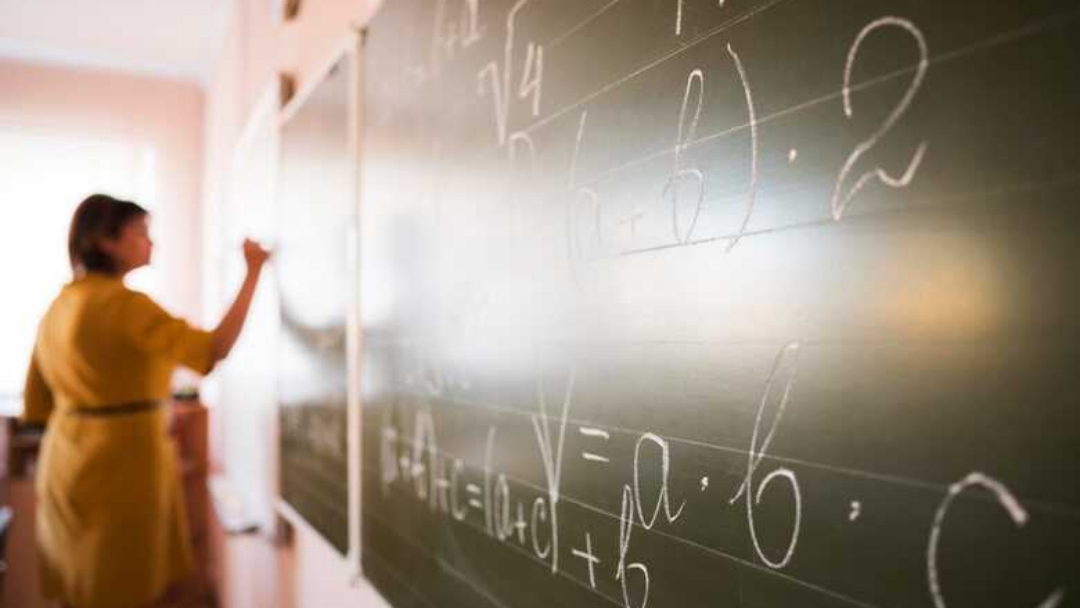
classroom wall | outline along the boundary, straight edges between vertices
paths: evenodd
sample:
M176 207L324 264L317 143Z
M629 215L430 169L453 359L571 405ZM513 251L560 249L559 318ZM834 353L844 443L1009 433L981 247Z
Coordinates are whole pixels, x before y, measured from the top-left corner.
M197 319L201 316L201 279L196 261L200 259L202 216L203 92L197 84L166 79L109 72L33 64L0 59L0 124L77 136L129 139L147 142L155 148L158 173L155 225L156 245L154 263L162 277L156 294L167 307L188 318Z
M352 25L364 23L379 0L303 0L299 17L285 25L276 24L271 11L274 3L263 0L236 0L225 44L207 86L204 195L206 208L204 231L209 235L219 233L220 210L224 209L236 145L261 96L282 70L294 75L301 90L343 46ZM264 537L228 537L218 531L214 540L221 605L225 608L381 608L386 605L367 583L351 580L354 569L309 530L299 525L288 548L276 548ZM221 451L229 430L221 426L221 415L214 419L212 447L217 469L227 469L228 462L222 462ZM204 252L204 285L218 285L222 271L220 260ZM269 214L273 201L245 201L245 207L255 213L261 204ZM221 301L208 296L206 309L209 316L217 314ZM233 406L266 407L264 403L227 404ZM250 391L254 396L266 391Z

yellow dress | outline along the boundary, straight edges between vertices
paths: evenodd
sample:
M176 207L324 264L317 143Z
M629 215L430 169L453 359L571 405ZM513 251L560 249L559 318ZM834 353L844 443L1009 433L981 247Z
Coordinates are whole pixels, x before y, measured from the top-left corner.
M48 422L36 475L38 540L44 596L76 608L136 608L154 601L168 585L189 573L192 559L174 447L166 433L167 412L161 408L108 416L84 416L72 410L167 399L171 374L178 363L204 374L210 371L213 361L213 336L173 317L145 295L126 288L120 279L92 273L63 287L41 322L27 379L24 419Z

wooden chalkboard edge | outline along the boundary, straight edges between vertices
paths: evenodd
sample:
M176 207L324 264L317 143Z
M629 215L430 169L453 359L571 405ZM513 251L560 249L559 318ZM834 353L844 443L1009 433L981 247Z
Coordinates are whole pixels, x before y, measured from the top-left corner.
M296 94L296 80L295 75L285 72L280 72L277 77L276 89L277 93L277 101L279 110L286 107Z
M326 58L298 87L296 92L287 104L282 108L279 119L279 124L285 124L299 111L318 87L339 65L346 62L356 47L359 36L357 31L350 29L341 39L340 43L333 48Z
M272 17L272 23L276 26L283 26L294 22L300 14L302 7L302 0L275 0L273 4Z

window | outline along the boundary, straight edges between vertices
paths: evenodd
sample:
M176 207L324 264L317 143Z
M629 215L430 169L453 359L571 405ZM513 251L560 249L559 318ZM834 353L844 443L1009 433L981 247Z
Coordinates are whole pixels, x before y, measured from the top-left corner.
M22 411L21 393L38 322L53 297L70 278L66 247L67 232L71 216L78 203L89 194L99 192L134 200L153 211L156 178L153 148L143 143L116 139L77 138L0 125L0 200L5 216L0 225L0 266L3 270L0 311L0 412L14 414ZM138 289L153 291L155 276L149 267L132 275L129 284Z

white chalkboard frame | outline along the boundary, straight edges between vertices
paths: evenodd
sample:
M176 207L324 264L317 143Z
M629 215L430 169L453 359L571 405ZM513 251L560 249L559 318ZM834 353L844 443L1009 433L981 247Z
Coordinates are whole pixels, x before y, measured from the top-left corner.
M352 567L350 578L354 585L361 580L360 555L360 484L361 480L360 441L359 363L358 256L359 178L361 80L360 33L351 29L309 79L305 80L281 111L278 118L278 131L297 113L336 66L341 65L347 74L349 95L347 100L348 166L352 168L350 195L353 211L348 228L349 235L346 286L349 297L346 316L347 350L347 388L348 518L348 550L341 559ZM281 497L279 486L275 509L278 515L294 527L301 528L324 543L332 552L337 553L328 540L285 500Z

